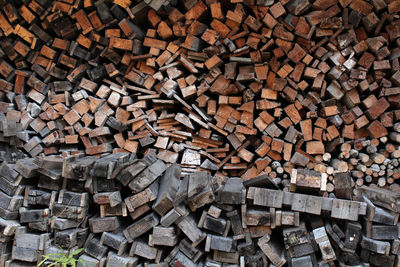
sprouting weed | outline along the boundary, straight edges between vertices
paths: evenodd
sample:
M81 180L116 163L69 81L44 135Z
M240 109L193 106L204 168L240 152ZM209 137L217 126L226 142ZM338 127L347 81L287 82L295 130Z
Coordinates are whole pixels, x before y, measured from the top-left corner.
M41 257L45 258L36 266L40 267L43 263L47 261L53 262L49 264L48 267L55 266L55 265L60 263L61 267L65 267L69 266L76 267L77 262L79 262L83 264L85 264L84 260L79 259L75 259L74 256L78 255L80 253L85 249L81 248L75 250L67 255L64 250L62 251L63 252L44 255Z

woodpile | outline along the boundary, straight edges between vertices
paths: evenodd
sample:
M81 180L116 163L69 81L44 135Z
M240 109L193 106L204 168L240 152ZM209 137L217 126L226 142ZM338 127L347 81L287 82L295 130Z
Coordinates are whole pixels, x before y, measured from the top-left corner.
M180 8L158 1L126 6L130 1L68 3L60 1L52 3L43 0L14 6L4 2L1 17L2 40L1 87L1 141L5 142L4 158L56 154L73 155L81 152L91 155L125 151L141 154L154 149L160 159L185 165L184 174L201 170L219 171L248 180L262 174L277 173L269 167L272 161L280 162L284 169L313 164L325 153L336 153L342 143L362 139L389 138L396 142L400 140L393 123L399 120L400 80L399 49L396 45L398 20L396 8L381 1L344 1L284 1L280 2L262 1L233 1L229 3L210 1L189 1Z
M182 169L177 163L166 163L149 153L139 160L134 153L120 152L101 157L78 155L66 158L52 156L31 158L19 160L14 164L3 163L0 170L2 183L10 184L7 191L1 187L1 245L2 251L1 264L5 266L35 266L43 255L84 247L84 252L78 257L91 266L135 266L141 263L147 266L220 266L228 264L264 266L269 263L278 266L300 264L304 266L318 266L323 263L332 264L337 261L342 264L379 263L383 260L392 266L398 259L399 238L397 225L400 209L400 193L393 190L362 186L356 188L353 196L351 187L341 190L338 183L334 189L341 198L321 196L324 187L317 188L310 178L319 175L314 171L297 170L292 172L291 181L298 180L296 185L281 191L274 180L265 175L246 181L240 178L212 175L204 171L184 175ZM351 181L350 173L335 173L335 179ZM308 189L308 193L301 193L300 178L311 181L308 186L303 184L302 189ZM342 190L350 190L349 198Z
M400 168L400 32L400 1L367 0L194 0L186 1L148 0L142 1L120 0L20 0L14 1L0 0L0 162L0 223L2 227L0 266L33 266L43 255L84 246L86 252L78 256L91 266L164 266L225 266L230 264L262 266L269 262L276 266L288 265L317 266L318 262L354 265L368 262L373 265L397 264L399 242L397 229Z

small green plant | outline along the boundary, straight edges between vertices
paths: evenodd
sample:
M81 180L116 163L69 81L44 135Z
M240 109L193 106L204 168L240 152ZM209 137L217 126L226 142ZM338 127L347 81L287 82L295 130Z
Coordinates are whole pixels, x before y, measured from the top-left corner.
M62 266L60 267L65 267L69 266L76 267L77 262L82 262L80 263L85 264L84 260L78 259L73 258L84 250L82 249L84 248L80 248L75 250L67 255L64 250L61 251L63 252L44 255L41 257L45 258L36 266L41 266L44 262L48 261L52 261L53 262L47 266L49 267L54 266L58 264Z

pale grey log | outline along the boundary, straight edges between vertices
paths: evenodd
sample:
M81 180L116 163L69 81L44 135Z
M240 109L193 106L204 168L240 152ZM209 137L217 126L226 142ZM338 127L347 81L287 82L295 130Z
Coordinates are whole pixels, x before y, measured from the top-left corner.
M36 157L33 162L35 164L39 167L37 171L42 174L47 176L54 180L57 180L61 178L61 174L63 163L63 158L58 158L53 156L50 156L46 157Z
M322 203L322 199L323 198L314 196L301 194L293 194L292 203L291 207L293 211L296 211L309 213L317 215L321 215Z
M146 216L127 227L123 232L126 238L130 243L134 241L136 238L145 233L151 229L159 223L159 219L158 218L154 213L151 213Z
M129 212L132 212L137 208L157 198L159 188L159 184L158 181L156 181L144 190L132 196L125 198L125 200L124 201L127 207Z
M35 249L19 247L13 246L12 250L12 254L11 258L14 260L19 260L29 262L35 262L39 260L40 259L40 255L39 251Z
M85 219L88 211L88 207L81 207L71 206L60 204L54 204L51 210L51 215L59 217L64 218L79 220Z
M85 244L84 249L85 253L99 260L100 260L105 256L108 249L106 246L100 244L100 240L98 238L94 238L93 235L94 234L90 234Z
M288 262L288 266L291 267L307 267L314 266L312 259L310 255L306 255L301 257L295 258L290 258L292 259Z
M137 257L132 257L125 255L118 255L112 252L109 252L107 258L107 262L106 267L136 267L139 262L139 258Z
M92 169L92 175L105 178L110 179L113 171L115 167L124 163L128 162L130 155L129 153L123 152L118 152L120 153L116 153L110 154L100 159L96 160L96 161Z
M169 246L174 246L176 245L178 241L178 237L176 234L175 227L164 227L156 226L153 228L152 239L152 244L154 245Z
M243 183L243 180L240 178L230 178L226 181L225 185L222 190L219 194L219 201L224 204L242 204L243 197L246 193Z
M191 215L184 217L177 225L189 239L193 242L193 247L197 246L206 236L197 226L197 225L194 219Z
M255 188L254 195L254 205L266 206L268 207L281 208L282 206L283 195L283 191L279 190L271 190L263 188Z
M129 254L129 256L133 256L137 255L137 256L151 260L157 259L156 258L158 250L156 248L148 246L147 244L140 241L135 241L134 243L133 241Z
M176 196L179 187L180 181L181 167L177 164L173 164L167 168L164 174L160 179L160 183L159 192L157 199L153 205L153 210L162 216L169 210L173 207L173 202Z
M189 177L188 175L185 175L183 179L180 180L179 186L174 200L173 203L174 206L178 206L179 205L183 202L187 200L188 193Z
M45 220L49 216L50 212L50 210L48 209L27 209L22 207L19 209L20 215L20 221L21 223L38 222Z
M227 211L226 215L229 219L231 223L232 230L234 234L233 239L235 240L244 238L244 233L241 220L239 214L237 210L232 210L234 211L228 212Z
M282 202L283 206L291 206L292 204L293 197L295 194L295 193L284 191L283 193L283 197Z
M16 234L15 237L15 246L19 247L28 248L39 250L44 250L45 243L50 239L50 234L40 234L42 235L27 233L23 233L25 234Z
M128 185L131 190L135 193L138 193L151 184L166 170L166 166L161 160L157 160L156 162L151 165L141 173L132 180L130 182Z
M208 214L209 215L215 218L219 218L221 214L222 210L219 208L213 205L211 205L208 210L207 212Z
M344 243L343 242L333 230L331 225L330 223L326 223L325 225L326 231L335 244L341 249L345 248L344 247Z
M233 239L229 237L225 237L213 235L209 235L206 237L210 237L211 240L210 245L210 249L215 250L223 251L228 252L232 252L235 248L235 243Z
M16 181L19 175L19 173L18 172L14 170L14 164L8 164L4 161L0 166L0 176L5 179L12 183Z
M16 163L14 167L14 171L15 170L19 173L25 178L31 178L35 176L36 176L37 171L38 167L33 162L34 158L26 158L24 159L19 159Z
M281 214L281 225L287 225L298 226L299 224L299 216L300 218L299 212L287 211L282 211Z
M6 220L2 218L0 218L0 227L2 235L6 236L10 236L14 235L16 229L21 226L19 221L13 220Z
M360 246L361 244L361 247L378 254L385 255L389 255L390 251L390 243L385 241L374 240L369 238L365 236L362 236Z
M396 225L398 221L399 217L399 213L398 213L384 209L374 205L366 196L362 196L363 198L363 202L364 200L367 205L367 213L366 218L370 221L383 224L392 225Z
M399 230L397 225L372 225L371 234L371 236L367 236L370 238L380 240L394 240L398 238L399 238Z
M295 152L292 157L290 161L292 163L296 165L298 165L304 167L307 165L310 160L309 158L302 154L298 152ZM269 127L268 125L267 129Z
M257 243L258 245L271 262L273 264L278 267L285 265L286 261L284 257L283 256L283 252L281 248L271 240L269 235L267 235L259 239Z
M24 187L19 184L22 182L23 177L20 175L18 175L17 179L13 182L12 182L8 180L3 177L0 177L0 190L1 190L8 195L13 196L11 195L16 195L24 189Z
M108 232L104 232L102 235L100 240L101 244L103 244L116 250L118 255L122 255L127 249L128 245L128 242L125 237L124 237L122 232L118 231L112 233Z
M144 170L148 165L146 161L142 160L135 160L132 164L128 165L127 163L128 167L122 170L116 177L117 180L120 181L123 186L127 186L131 180Z
M18 211L18 209L22 206L23 202L23 197L21 196L10 196L0 191L0 207L6 209L10 211Z
M77 263L77 267L99 267L99 260L96 259L88 255L84 254L82 254L78 259L82 260L84 263L79 262Z
M119 228L120 224L119 218L115 216L111 217L107 217L103 218L97 217L93 217L89 219L89 225L92 233L112 232L113 231Z
M320 249L322 256L322 258L325 263L330 262L336 260L336 256L334 251L331 245L326 232L325 227L320 227L313 230L313 233L315 241L318 245Z
M181 205L172 209L163 216L160 220L161 225L165 227L168 227L179 220L182 216L187 216L189 213L185 206Z
M53 216L50 221L50 225L52 229L60 230L64 230L72 228L75 228L79 226L81 222L75 220L63 218L59 218L55 216Z
M203 251L193 246L187 238L183 239L182 239L178 246L180 251L184 254L190 259L194 262L198 262L198 261L202 256L203 255Z
M332 218L349 220L353 221L357 221L358 220L359 210L359 206L360 206L358 202L346 200L338 199L333 199L331 215Z
M188 201L190 209L193 211L205 205L213 202L215 198L214 193L211 182L211 175L206 172L197 172L189 174L188 195Z
M330 94L330 95L334 97L336 100L340 100L344 95L343 90L342 92L341 87L339 83L335 80L327 87L326 91L327 90Z
M396 212L400 212L400 193L380 188L374 188L370 187L362 186L357 189L357 193L365 195L366 197L376 205L390 210Z
M205 169L213 171L217 171L219 169L218 166L211 161L210 161L207 157L200 166L203 169Z

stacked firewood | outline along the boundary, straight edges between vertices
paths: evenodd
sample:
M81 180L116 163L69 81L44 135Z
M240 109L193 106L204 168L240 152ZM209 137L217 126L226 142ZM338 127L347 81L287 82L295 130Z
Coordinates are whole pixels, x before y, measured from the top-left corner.
M316 266L318 262L354 265L368 262L374 265L393 265L400 253L397 230L400 168L400 84L399 41L400 33L400 1L370 0L194 0L186 1L148 0L142 1L120 0L0 0L0 239L0 266L34 266L43 255L84 247L84 254L77 256L91 266L134 266L141 263L147 266L219 266L233 264L262 266L269 262L276 266L289 265Z
M324 188L327 194L337 190L338 183L336 177L342 173L352 177L349 183L345 185L339 185L349 191L345 194L350 196L353 188L357 186L367 185L376 186L396 191L400 190L399 183L397 181L400 177L400 147L395 145L384 137L380 140L376 139L368 140L360 140L356 142L350 142L341 144L337 156L333 157L330 153L315 157L316 161L307 164L307 168L300 170L301 174L308 173L311 176L305 181L296 181L295 178L300 169L295 169L289 164L282 165L278 162L274 161L268 174L277 183L288 190L294 186L299 186L306 185L308 188L312 183L315 188Z
M1 86L0 103L1 139L4 143L3 156L9 159L21 157L21 153L29 156L57 154L71 155L82 152L89 155L126 151L140 154L155 149L159 158L171 163L181 163L184 173L202 170L220 170L247 180L266 173L272 160L303 167L325 153L336 153L344 141L388 137L399 119L400 81L399 48L395 45L399 34L398 4L381 1L298 1L187 1L179 5L166 1L151 1L134 4L129 1L49 1L2 2L0 15L1 41ZM398 134L389 136L397 142Z
M266 266L269 262L275 266L291 265L316 266L337 262L350 265L369 263L377 265L382 261L392 266L397 262L400 242L397 225L399 214L400 193L384 189L363 186L357 187L353 194L351 187L339 187L351 182L350 172L335 174L336 187L334 193L327 197L322 196L325 189L315 187L317 172L293 169L291 180L298 183L291 185L290 190L280 190L275 181L264 174L246 182L240 178L209 174L204 171L184 175L181 167L175 163L166 163L150 153L139 159L132 153L115 153L100 158L78 155L68 158L50 156L21 160L14 164L1 164L2 178L13 173L14 182L23 193L1 191L1 266L35 266L45 255L85 248L78 256L88 266L135 266L141 264L145 266L220 266L228 264L239 266Z

